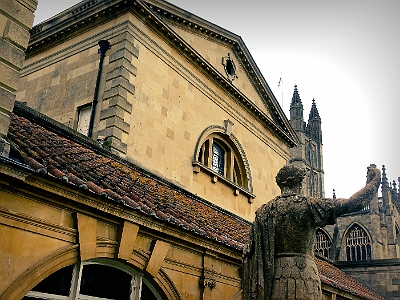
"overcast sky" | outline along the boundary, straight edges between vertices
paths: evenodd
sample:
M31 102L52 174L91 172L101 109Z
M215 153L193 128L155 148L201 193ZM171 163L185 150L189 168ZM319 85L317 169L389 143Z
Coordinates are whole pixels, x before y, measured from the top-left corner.
M400 174L400 161L396 149L398 136L396 118L400 110L398 86L400 81L400 0L394 0L266 0L262 1L252 0L243 1L211 0L196 1L186 0L171 0L170 2L194 14L241 36L262 73L288 117L290 103L293 92L293 85L297 84L304 108L304 117L307 122L313 96L322 119L325 183L325 197L332 197L332 189L335 188L337 197L349 197L365 184L367 167L371 162L379 166L386 165L388 180L396 180ZM41 22L79 2L75 0L40 0L34 24ZM282 73L283 88L277 85Z

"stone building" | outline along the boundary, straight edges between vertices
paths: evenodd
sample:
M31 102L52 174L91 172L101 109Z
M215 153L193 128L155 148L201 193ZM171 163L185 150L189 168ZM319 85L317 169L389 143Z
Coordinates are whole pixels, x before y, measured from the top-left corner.
M106 140L112 153L136 163L191 192L248 220L252 219L255 211L261 204L280 193L273 177L290 157L289 149L297 143L296 135L241 38L228 31L184 11L163 1L126 3L119 1L87 1L73 7L68 11L34 27L28 48L16 100L96 140Z
M335 226L328 226L317 231L317 249L318 253L331 259L337 267L368 285L378 291L388 299L400 299L400 279L399 272L400 268L399 235L399 222L400 218L399 209L398 193L395 181L391 186L386 176L385 167L383 165L382 172L381 197L376 196L369 206L358 212L354 213L338 218Z
M297 86L295 85L290 107L290 123L295 131L299 141L297 145L290 149L291 158L288 163L307 170L307 174L304 180L302 190L303 195L308 195L320 198L324 198L324 181L323 158L323 152L321 119L314 98L309 115L308 123L304 122L303 106Z
M0 3L3 30L0 66L4 70L11 66L14 71L0 72L2 122L0 136L3 145L0 163L0 299L133 299L241 299L241 276L242 252L255 211L261 205L279 193L274 177L278 170L290 161L290 150L299 140L240 37L164 1L85 0L32 29L30 42L23 40L32 23L36 1L7 0ZM326 261L317 259L325 299L383 299L379 294ZM21 73L22 61L14 62L27 46L26 59ZM14 94L17 90L17 101L14 106Z
M338 218L336 225L316 230L316 253L331 260L342 270L372 287L389 299L400 299L400 292L399 225L400 220L398 194L395 182L389 184L386 174L385 166L382 166L382 197L377 195L370 205L361 211ZM322 148L322 136L321 119L314 98L309 116L308 123L304 122L303 111L303 106L297 86L295 86L290 108L290 123L298 136L299 142L297 146L290 149L291 157L289 163L308 170L308 174L303 183L302 193L307 196L324 197L324 178Z
M382 197L376 196L369 207L365 207L362 211L338 218L335 226L329 226L317 230L315 247L317 254L331 260L337 267L375 289L389 299L400 299L400 281L399 272L400 268L399 249L399 215L398 194L395 181L389 186L384 165L382 171ZM297 86L295 86L290 108L290 122L298 137L299 141L298 145L290 149L291 157L289 163L308 170L308 174L303 183L302 194L324 198L324 178L322 148L322 134L321 121L314 98L309 116L308 123L304 122L303 111L303 106Z

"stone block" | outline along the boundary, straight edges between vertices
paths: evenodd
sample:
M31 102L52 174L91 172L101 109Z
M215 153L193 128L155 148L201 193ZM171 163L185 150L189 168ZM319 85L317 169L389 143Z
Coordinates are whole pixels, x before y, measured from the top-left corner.
M25 52L10 43L3 39L0 39L0 57L5 60L12 65L19 69L21 69L23 66L24 61L25 57Z
M0 87L0 110L10 112L13 110L15 100L15 96L14 93L11 92Z
M103 136L117 138L115 139L121 140L124 132L119 129L120 128L113 127L109 127L102 131L101 133L102 134L98 133Z
M7 135L10 122L10 117L8 113L5 113L0 110L0 138L3 137L5 137Z
M0 80L4 85L8 87L11 92L15 92L17 90L20 77L20 75L18 71L10 67L10 66L0 62Z
M100 119L101 121L109 118L118 117L123 120L124 119L125 111L119 107L115 106L115 107L108 108L104 110L101 111L100 115Z
M131 62L134 56L133 57L132 53L125 49L123 49L114 53L109 56L109 63L111 63L118 60L122 59L126 59L127 61Z
M29 31L28 31L9 19L4 30L3 34L3 38L13 44L25 50L27 47L29 42L30 36Z
M125 89L119 86L115 86L117 87L113 87L103 93L103 100L105 100L116 96L123 97L121 98L127 99L128 97L128 91Z
M127 144L123 143L122 141L115 138L112 138L112 143L111 148L112 152L118 155L122 153L122 154L126 154L127 150ZM113 151L113 149L117 150L117 152Z
M395 285L400 285L400 278L393 278L392 280L392 284Z
M11 0L0 0L0 11L4 11L8 15L20 22L23 27L24 25L28 31L31 28L34 20L34 16L33 13L36 9L37 5L37 1L23 1L25 2L29 2L29 5L22 5L19 1Z
M106 128L113 128L115 127L128 134L130 129L130 125L121 119L117 117L114 117L106 119Z
M112 65L112 69L117 68L123 67L124 68L128 70L132 75L136 76L137 74L137 69L131 62L124 59L120 60L118 60L113 63Z
M124 98L118 95L116 96L115 96L109 100L109 107L112 107L117 106L123 109L129 113L133 112L132 111L132 104L129 102Z
M116 46L117 51L125 49L130 52L133 56L133 57L138 58L139 54L139 50L129 41L125 39L114 46L114 47Z
M138 58L139 54L139 50L135 47L133 43L135 39L132 35L126 32L127 33L121 34L111 39L112 48L113 50L118 51L125 48L130 52L131 52L134 57Z
M114 87L118 86L122 87L127 90L127 91L133 95L135 92L135 86L133 85L128 81L124 78L119 77L117 78L116 78L111 81L112 87Z
M139 226L128 221L124 221L119 245L118 250L118 258L120 258L129 261L131 258L137 236L139 230Z
M93 258L97 257L97 236L96 232L97 226L97 220L89 216L78 213L77 216L78 233L79 241L80 256L82 261Z
M121 77L129 81L130 76L131 74L128 70L123 67L118 67L120 68L116 68L112 71L106 74L106 79L107 81L110 80L120 77Z
M161 267L170 247L170 244L167 243L159 240L157 240L155 244L152 252L150 258L146 267L146 271L150 273L153 277L157 277L158 272Z

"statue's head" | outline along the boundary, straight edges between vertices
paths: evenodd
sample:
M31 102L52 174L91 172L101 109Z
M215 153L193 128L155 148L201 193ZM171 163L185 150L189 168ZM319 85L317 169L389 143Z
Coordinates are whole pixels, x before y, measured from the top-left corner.
M298 193L301 186L303 180L306 174L306 170L293 166L285 166L281 168L276 176L276 181L282 192L282 193L286 191L292 191Z

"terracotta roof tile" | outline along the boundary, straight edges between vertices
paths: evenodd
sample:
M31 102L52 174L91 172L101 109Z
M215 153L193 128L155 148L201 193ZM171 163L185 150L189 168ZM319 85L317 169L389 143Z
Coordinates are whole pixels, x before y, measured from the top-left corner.
M237 249L241 251L248 239L250 224L244 220L206 203L195 197L183 192L167 183L145 173L131 165L126 165L95 152L86 147L31 122L27 118L12 114L10 127L8 136L14 156L19 156L20 160L37 172L49 174L54 177L101 196L106 201L112 201L171 224L185 229L199 235ZM359 296L365 299L384 299L372 290L325 261L316 259L322 283Z
M169 184L150 177L139 170L108 158L40 126L31 122L27 119L13 114L11 120L11 124L9 132L9 138L14 148L20 155L22 160L34 170L43 172L64 180L68 179L69 183L73 184L82 189L86 189L107 199L141 211L143 213L191 231L199 235L212 239L240 250L246 241L249 230L249 223L213 207L189 195L185 195L181 192L175 190Z
M316 258L317 266L320 274L321 282L328 285L347 292L360 297L363 299L378 300L384 300L385 298L380 295L372 289L356 280L355 278L347 274L331 264L325 261Z

